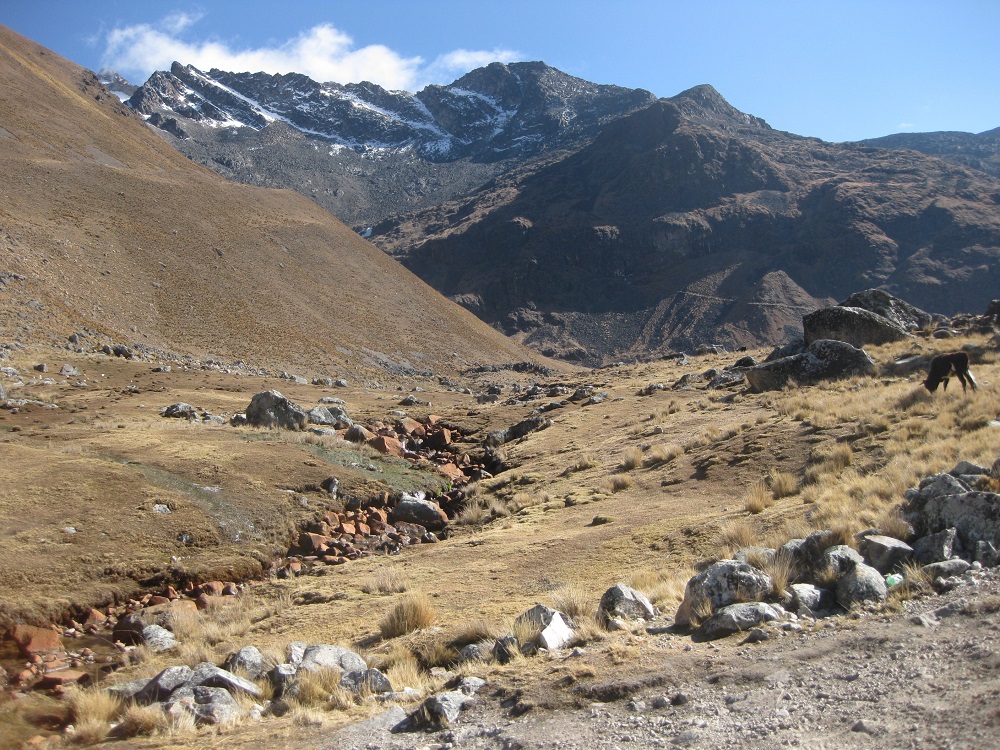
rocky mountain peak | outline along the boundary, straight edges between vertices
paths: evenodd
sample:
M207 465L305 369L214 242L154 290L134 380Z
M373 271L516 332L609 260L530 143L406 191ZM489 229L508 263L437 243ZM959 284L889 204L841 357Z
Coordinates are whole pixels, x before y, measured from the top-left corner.
M743 112L732 106L712 85L702 84L681 92L668 100L676 105L685 116L704 125L727 132L736 132L750 130L771 130L770 126L762 119Z

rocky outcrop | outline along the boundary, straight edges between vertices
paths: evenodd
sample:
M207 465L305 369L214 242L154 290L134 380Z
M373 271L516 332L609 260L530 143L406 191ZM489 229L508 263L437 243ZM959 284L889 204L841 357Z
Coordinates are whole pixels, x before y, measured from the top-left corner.
M860 375L873 375L876 371L876 364L864 351L844 342L829 340L819 340L811 342L801 353L767 362L747 370L746 378L752 388L758 392L781 389L791 380L799 384L809 384L821 381Z
M246 418L248 423L253 426L294 430L305 430L308 424L308 417L305 411L299 406L285 397L279 391L272 390L255 394L246 410Z
M880 289L871 289L852 294L838 305L842 307L863 309L881 316L905 331L909 332L921 330L929 326L933 320L932 315Z
M807 344L820 340L833 340L845 342L859 348L867 344L876 345L902 340L908 337L907 332L897 324L878 314L865 309L854 307L835 306L818 310L803 317L804 338Z
M697 623L721 608L740 601L760 601L771 593L773 586L773 580L764 573L745 563L740 563L734 560L724 560L714 564L687 582L684 598L675 615L675 622L680 626L689 626Z

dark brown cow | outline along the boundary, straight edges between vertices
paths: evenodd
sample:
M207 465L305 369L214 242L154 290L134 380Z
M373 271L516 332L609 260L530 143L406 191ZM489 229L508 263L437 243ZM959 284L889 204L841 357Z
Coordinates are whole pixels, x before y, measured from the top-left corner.
M931 361L928 376L923 384L931 393L935 392L939 384L943 384L943 390L947 390L948 381L953 374L958 377L965 393L967 381L975 392L977 385L969 369L969 358L967 353L962 351L935 356Z

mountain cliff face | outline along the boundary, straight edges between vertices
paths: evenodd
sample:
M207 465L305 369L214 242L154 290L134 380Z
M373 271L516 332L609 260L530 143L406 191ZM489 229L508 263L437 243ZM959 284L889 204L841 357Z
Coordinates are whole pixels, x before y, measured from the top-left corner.
M354 84L319 83L299 74L277 75L202 71L175 62L169 72L158 71L130 97L129 106L148 117L181 152L233 179L252 184L291 187L307 195L346 222L356 225L371 224L400 212L428 206L467 193L510 166L547 152L571 148L594 135L602 124L654 102L650 92L589 83L539 63L492 64L472 72L447 86L430 85L418 93L386 90L369 82Z

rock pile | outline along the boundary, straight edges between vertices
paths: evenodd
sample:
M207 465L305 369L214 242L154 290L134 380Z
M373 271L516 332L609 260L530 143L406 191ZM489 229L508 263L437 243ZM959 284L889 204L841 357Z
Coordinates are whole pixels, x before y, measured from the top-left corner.
M752 629L771 621L784 620L786 625L804 618L816 619L887 599L890 587L905 582L904 563L916 563L937 590L944 591L969 581L961 576L1000 564L1000 494L972 489L988 480L992 470L963 461L948 473L925 478L918 487L907 491L903 515L913 528L912 545L872 529L860 533L855 540L857 548L833 543L834 535L829 530L815 532L805 539L792 539L778 549L750 548L739 551L731 560L719 560L688 581L683 601L675 614L675 626L694 629L696 635L710 639ZM780 589L765 569L789 569L789 587Z

